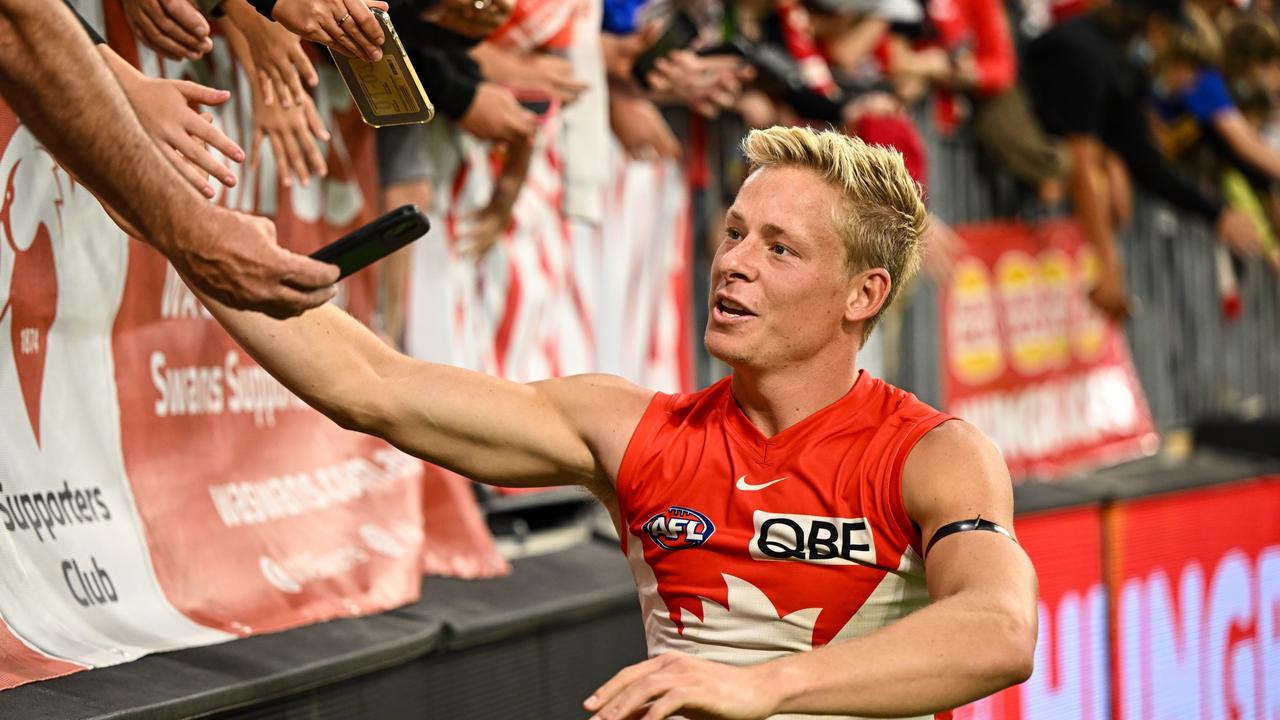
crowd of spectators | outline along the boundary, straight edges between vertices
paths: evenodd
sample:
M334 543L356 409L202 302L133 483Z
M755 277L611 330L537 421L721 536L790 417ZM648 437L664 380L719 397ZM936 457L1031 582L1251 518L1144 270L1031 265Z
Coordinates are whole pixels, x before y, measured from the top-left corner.
M429 207L441 160L460 131L495 144L502 167L491 202L468 219L464 258L483 256L507 228L529 161L531 144L546 117L575 104L595 104L625 151L640 162L679 158L689 145L667 122L673 106L705 119L731 113L748 128L784 124L828 125L901 150L916 181L926 183L928 158L915 123L925 117L944 134L970 130L996 167L1018 179L1029 205L1071 209L1101 259L1092 301L1117 321L1131 313L1114 236L1131 219L1134 183L1211 223L1225 248L1241 258L1261 256L1279 269L1280 153L1280 37L1269 0L1242 7L1227 0L1007 0L604 0L603 8L575 0L121 0L131 28L142 42L171 59L198 58L211 50L212 23L219 25L252 88L254 135L247 154L210 125L189 121L176 131L173 119L182 105L219 103L227 96L190 83L152 83L101 46L141 118L196 188L211 197L207 174L230 186L236 175L204 148L211 145L229 160L256 162L269 142L287 186L327 174L322 147L328 138L311 97L319 54L305 51L306 39L360 59L377 59L383 34L368 8L385 8L441 117L433 124L378 129L378 169L387 208L411 201ZM931 270L945 276L954 237L940 217L931 221ZM402 258L385 269L391 294L398 296L406 266ZM567 145L580 154L602 153L569 125ZM389 335L398 335L399 311L391 311ZM580 52L585 28L594 52Z

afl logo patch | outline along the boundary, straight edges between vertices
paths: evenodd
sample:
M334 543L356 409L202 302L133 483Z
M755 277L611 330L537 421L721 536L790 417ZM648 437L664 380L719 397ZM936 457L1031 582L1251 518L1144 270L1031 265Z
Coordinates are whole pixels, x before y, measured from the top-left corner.
M676 506L671 506L666 512L653 515L642 527L659 546L668 550L677 550L700 546L706 542L715 532L715 526L707 516L693 509Z

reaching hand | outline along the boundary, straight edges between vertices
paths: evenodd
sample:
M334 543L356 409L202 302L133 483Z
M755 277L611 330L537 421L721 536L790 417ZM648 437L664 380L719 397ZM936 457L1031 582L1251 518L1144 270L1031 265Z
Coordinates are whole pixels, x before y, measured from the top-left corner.
M486 80L514 89L552 98L564 104L572 103L587 87L574 77L572 65L565 58L543 52L526 53L508 50L489 43L481 43L472 52Z
M1114 322L1123 323L1132 315L1132 311L1127 293L1122 266L1117 262L1104 263L1100 266L1098 283L1089 291L1089 299L1101 312Z
M724 109L732 107L741 93L743 82L754 76L754 69L732 56L700 56L688 50L677 50L657 59L653 70L646 78L652 91L662 94L670 94L705 117L715 117Z
M122 0L125 19L131 30L145 45L171 59L198 59L212 49L209 24L192 0Z
M522 141L532 137L536 125L534 114L521 106L511 91L494 83L485 81L479 84L473 100L467 111L458 123L464 130L481 139L496 141Z
M584 702L585 709L595 713L591 720L620 720L634 718L645 720L664 720L672 715L729 720L761 720L775 714L778 702L773 684L761 681L762 666L740 668L695 658L676 652L668 652L622 670Z
M478 261L484 257L499 241L510 223L511 217L509 213L504 213L490 206L467 215L463 220L459 249L460 253Z
M682 152L680 144L656 106L647 98L618 89L609 93L611 129L630 157L643 160L678 158Z
M370 62L378 62L382 56L381 48L385 39L382 28L369 8L388 9L388 4L380 0L278 0L273 11L273 19L295 34L307 40L324 44L345 55Z
M198 113L193 107L198 105L215 106L226 102L231 94L227 91L210 88L190 81L152 78L142 74L104 45L102 51L109 67L113 70L141 123L175 167L197 191L212 199L215 190L207 183L207 176L212 175L225 186L232 187L236 184L235 174L208 151L209 144L235 162L241 162L245 155L243 150L212 123L212 115Z
M629 35L613 35L608 33L602 34L602 50L606 72L611 79L631 84L634 61L658 40L664 31L663 22L653 21L637 32Z
M481 38L489 35L503 25L511 15L515 7L515 0L439 0L436 5L422 13L422 19L470 38Z
M243 47L247 49L261 93L261 102L265 105L279 104L285 108L301 103L308 94L304 87L313 88L318 85L318 76L310 59L302 47L299 37L280 24L268 20L250 7L242 5L228 7L228 16L245 37Z
M276 105L266 105L260 102L260 94L255 84L254 91L253 134L251 144L251 168L256 171L260 164L262 155L262 141L265 136L270 142L277 163L279 176L286 186L291 186L295 178L304 186L308 185L312 173L322 177L327 175L327 164L316 140L329 141L330 135L321 122L313 102L309 96L304 96L303 101L287 108Z
M1262 242L1261 236L1253 222L1246 214L1233 208L1227 208L1220 214L1215 228L1216 232L1222 243L1238 257L1246 259L1263 255L1264 248Z
M339 270L336 266L287 251L277 245L275 226L270 220L228 210L212 205L204 205L199 217L191 217L186 225L172 232L171 242L156 245L166 254L177 270L202 292L233 308L260 311L277 318L292 317L333 298Z

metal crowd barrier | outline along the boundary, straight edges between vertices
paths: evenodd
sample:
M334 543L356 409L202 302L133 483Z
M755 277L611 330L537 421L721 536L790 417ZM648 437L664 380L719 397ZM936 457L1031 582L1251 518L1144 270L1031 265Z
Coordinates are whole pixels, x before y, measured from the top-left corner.
M1125 329L1133 359L1158 427L1163 430L1189 427L1202 420L1228 418L1248 419L1280 413L1280 281L1255 260L1246 264L1239 280L1242 312L1234 323L1223 318L1214 268L1215 238L1201 220L1175 211L1162 202L1137 190L1133 222L1120 239L1136 313ZM982 154L971 134L964 129L946 138L934 131L925 111L916 115L929 152L928 206L937 216L954 225L1017 217L1026 210L1025 197L1011 177L999 171ZM938 289L923 276L903 298L903 308L876 333L885 333L884 377L936 405L943 401ZM706 257L700 257L696 277L706 276ZM742 132L738 127L722 123L719 132ZM714 367L702 356L699 368ZM700 339L703 318L694 324Z

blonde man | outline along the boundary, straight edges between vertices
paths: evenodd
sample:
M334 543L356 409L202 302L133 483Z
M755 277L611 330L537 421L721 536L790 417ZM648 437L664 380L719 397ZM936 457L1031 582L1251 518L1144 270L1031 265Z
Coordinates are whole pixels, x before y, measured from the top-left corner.
M578 484L590 489L612 513L639 589L651 659L621 671L584 702L596 718L667 717L932 716L1020 681L1029 676L1037 628L1034 569L1011 535L1012 488L1001 456L977 430L856 369L857 350L899 286L918 264L925 211L899 155L835 133L774 128L751 133L743 145L755 168L728 213L724 240L713 262L707 348L734 369L731 377L691 395L656 394L612 376L577 376L524 385L400 356L332 306L283 322L213 306L214 313L267 369L311 404L346 427L381 436L406 451L484 482L507 486Z

